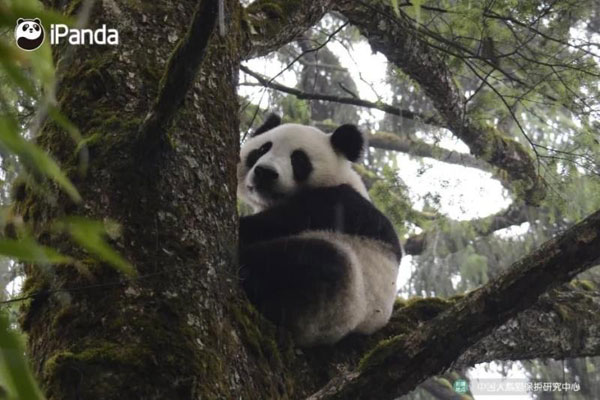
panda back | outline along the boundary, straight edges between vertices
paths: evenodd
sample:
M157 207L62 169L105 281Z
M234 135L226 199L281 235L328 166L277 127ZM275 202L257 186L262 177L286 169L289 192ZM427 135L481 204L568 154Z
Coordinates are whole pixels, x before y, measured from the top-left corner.
M330 243L342 253L347 261L346 270L349 277L347 284L331 297L331 303L326 307L317 307L323 311L311 315L304 321L297 321L298 325L295 329L301 333L295 336L305 337L305 343L316 344L327 344L336 342L351 332L370 334L381 328L389 321L396 296L396 279L398 271L398 262L393 248L388 244L377 240L330 231L305 231L297 237L319 239Z

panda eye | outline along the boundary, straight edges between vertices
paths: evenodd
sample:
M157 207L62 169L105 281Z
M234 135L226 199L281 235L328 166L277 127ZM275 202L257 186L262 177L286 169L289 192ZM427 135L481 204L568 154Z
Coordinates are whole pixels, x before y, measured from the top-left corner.
M39 31L40 29L41 28L37 25L34 26L34 27L36 31Z
M23 27L22 31L23 30L24 31L28 29L29 25L28 24L24 24Z
M272 146L272 142L268 142L264 144L259 148L259 152L262 154L264 154L268 152Z
M261 157L265 154L270 150L272 146L272 142L265 142L260 148L252 150L248 155L246 160L246 164L247 168L252 168L252 167L258 160Z

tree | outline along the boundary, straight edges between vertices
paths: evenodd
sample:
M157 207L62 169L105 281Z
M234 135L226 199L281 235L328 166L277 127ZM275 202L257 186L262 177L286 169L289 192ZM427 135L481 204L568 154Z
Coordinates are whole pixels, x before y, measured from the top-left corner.
M35 373L48 399L231 398L366 398L399 396L456 362L465 366L485 360L564 356L548 341L529 341L525 332L544 332L550 328L531 316L546 313L560 337L581 344L570 348L569 357L599 354L595 314L589 312L589 302L597 300L598 290L564 285L580 272L594 265L600 256L600 214L595 213L515 263L507 272L463 297L448 300L424 299L398 305L391 324L373 337L351 337L328 349L300 350L249 305L238 285L236 270L237 215L235 191L239 136L238 72L242 61L268 54L298 39L302 53L311 52L304 33L329 11L345 21L326 41L348 24L357 28L411 82L418 85L430 103L418 112L355 98L351 85L321 100L378 108L395 115L448 129L470 147L471 156L448 155L435 146L414 138L373 133L371 145L457 161L493 171L518 199L510 211L470 225L480 237L529 216L524 209L544 213L550 185L541 176L542 169L578 163L587 169L580 179L591 179L600 153L592 140L594 92L573 91L575 79L590 81L598 72L587 46L579 45L561 59L547 55L564 45L565 28L585 20L583 4L571 13L568 1L520 5L524 18L511 15L509 2L470 9L459 1L454 10L389 2L258 0L245 7L236 0L162 1L149 6L140 2L97 2L87 11L88 1L43 2L63 14L88 17L91 26L109 21L120 30L120 46L56 46L58 106L84 137L76 144L56 119L46 118L35 142L53 156L78 190L81 202L54 184L42 193L32 181L16 183L14 211L32 231L36 241L80 260L49 268L27 264L21 325L28 336L28 353ZM517 116L539 101L543 110L558 108L560 113L580 116L585 129L573 135L590 149L566 151L524 131ZM93 256L96 248L75 243L65 232L90 238L100 229L109 233L111 246L135 267L136 274L126 275ZM453 16L485 19L480 39L473 39L470 32L448 32L430 20ZM301 88L277 87L275 80L254 74L261 84L304 98L313 98L308 72ZM575 334L571 324L546 310L563 308L591 316ZM492 94L500 98L496 118L511 128L506 131L481 119ZM430 230L412 238L414 255L425 248ZM570 80L558 89L544 85L543 76L549 73L555 81ZM513 39L496 44L495 36L513 30ZM548 29L525 19L549 17ZM85 216L104 224L83 224L72 216ZM407 213L423 222L431 216L411 210ZM372 187L390 183L368 174ZM493 356L480 349L487 341L493 343ZM529 58L537 68L528 71L523 63ZM316 59L306 57L307 68L315 68ZM470 71L461 84L453 73L460 75ZM511 345L495 339L511 337ZM557 13L568 22L550 18ZM534 38L523 42L524 32Z

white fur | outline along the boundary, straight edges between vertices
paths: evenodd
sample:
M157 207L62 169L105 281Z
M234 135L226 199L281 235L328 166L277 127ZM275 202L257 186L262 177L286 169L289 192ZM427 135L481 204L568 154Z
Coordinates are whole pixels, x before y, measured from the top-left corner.
M290 156L294 150L301 149L306 152L311 161L314 169L308 179L303 185L310 187L322 187L346 184L351 186L364 197L369 199L367 191L359 176L352 168L351 162L347 160L344 156L333 151L330 141L331 135L325 133L314 127L296 124L284 124L248 140L242 145L240 155L241 161L238 165L237 173L238 181L238 197L253 207L254 211L258 212L274 205L267 202L251 189L255 165L267 166L278 172L279 176L276 190L287 195L293 194L299 187L294 180ZM267 142L272 142L273 146L249 171L245 164L245 160L249 152L260 147Z
M321 239L330 243L347 257L351 272L347 287L317 310L308 310L307 315L298 315L292 328L297 345L304 346L335 343L351 332L370 334L383 327L388 321L391 315L394 301L396 297L396 279L398 272L398 264L390 246L378 241L329 231L309 231L301 234L296 237Z

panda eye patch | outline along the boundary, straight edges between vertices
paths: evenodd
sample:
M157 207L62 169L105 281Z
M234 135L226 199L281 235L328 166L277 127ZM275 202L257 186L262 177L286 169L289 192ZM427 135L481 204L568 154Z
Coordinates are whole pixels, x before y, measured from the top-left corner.
M246 159L246 164L247 168L252 168L252 167L258 160L261 157L265 154L270 150L272 146L272 142L265 142L260 148L250 151Z
M39 29L41 28L37 25L34 25L34 29L37 31L41 30Z
M272 142L266 142L266 143L262 145L259 149L259 151L262 153L260 154L265 154L269 151L272 146Z
M28 29L29 25L28 24L24 24L22 30L25 31Z
M312 164L307 154L302 150L295 150L291 155L291 160L294 177L295 181L301 182L305 181L309 176L313 169Z

